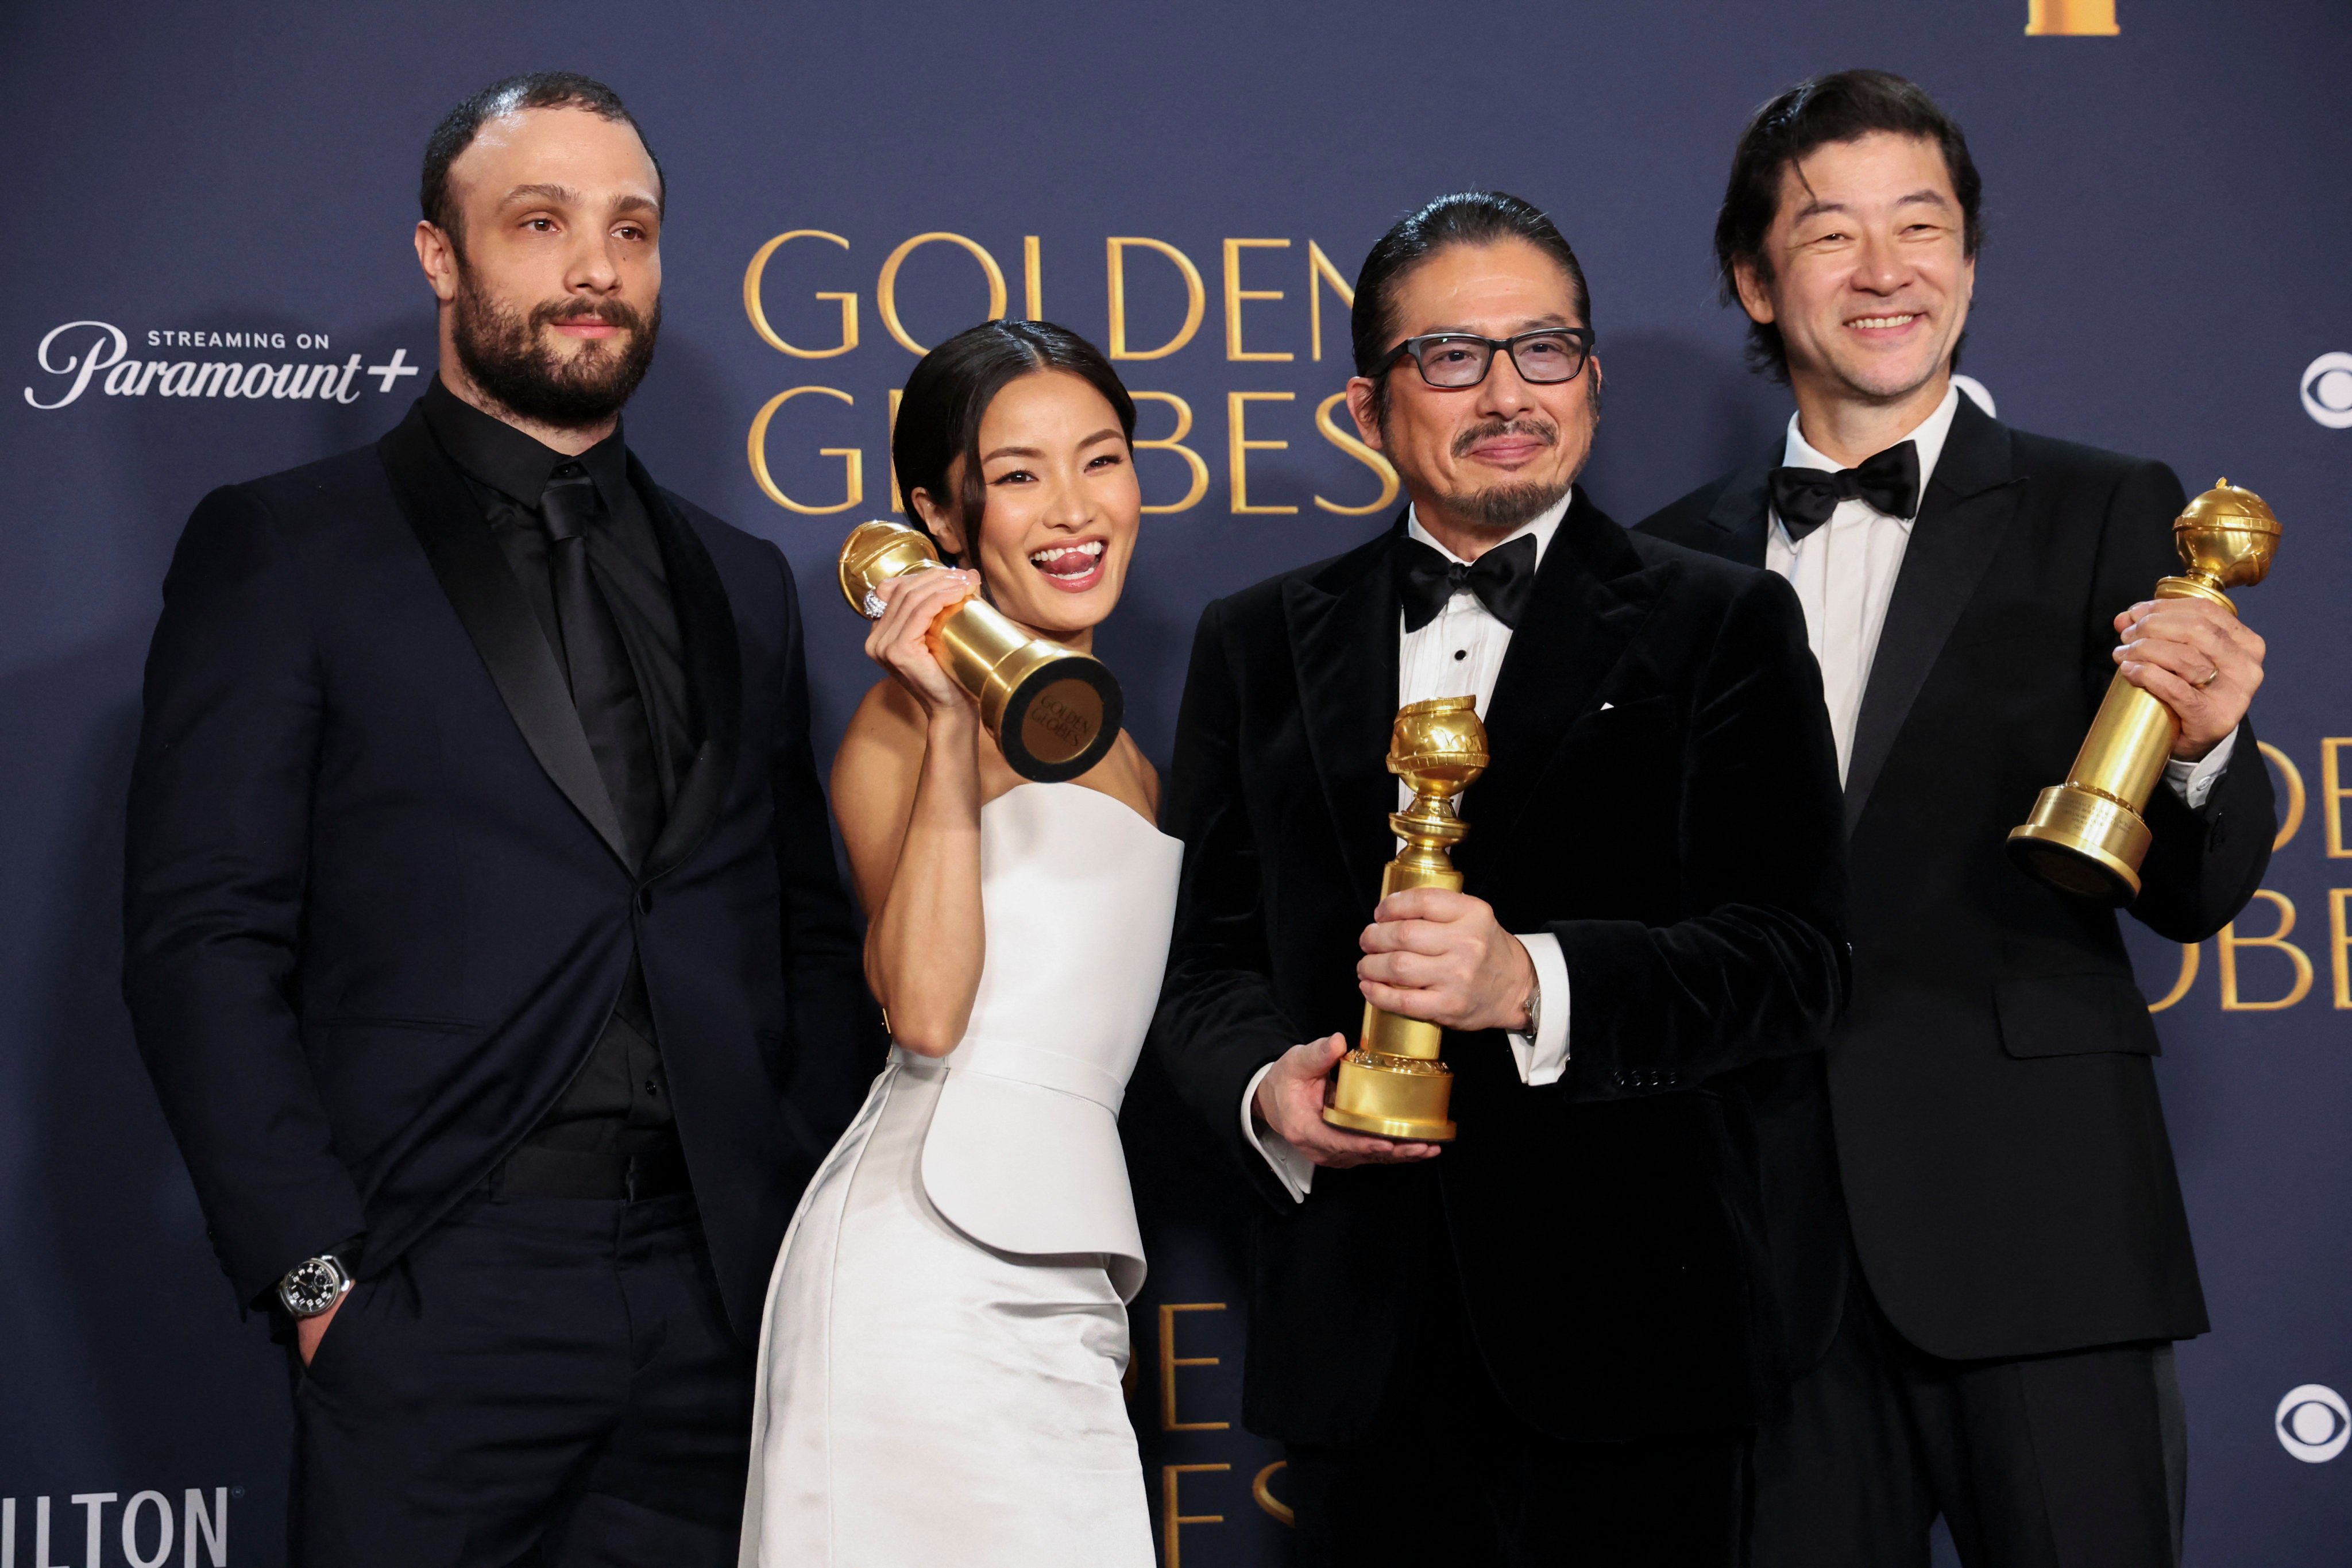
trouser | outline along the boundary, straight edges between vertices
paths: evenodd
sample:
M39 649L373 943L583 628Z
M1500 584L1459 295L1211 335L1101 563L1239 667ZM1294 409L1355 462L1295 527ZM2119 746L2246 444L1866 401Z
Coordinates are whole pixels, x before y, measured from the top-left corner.
M689 1193L646 1199L476 1195L382 1273L355 1286L327 1331L309 1369L297 1372L289 1561L299 1568L628 1564L632 1568L732 1568L747 1472L753 1357L729 1330Z
M1957 1362L1932 1357L1907 1343L1886 1320L1857 1268L1851 1273L1840 1330L1822 1363L1796 1382L1792 1413L1759 1429L1753 1462L1755 1568L1927 1568L1929 1526L1942 1514L1966 1568L2178 1568L2186 1475L2185 1425L2170 1343L2133 1343L2015 1360Z
M1348 1446L1287 1445L1284 1493L1295 1513L1294 1560L1302 1568L1360 1568L1366 1564L1408 1563L1447 1568L1735 1568L1740 1562L1748 1432L1710 1430L1622 1442L1564 1442L1530 1427L1506 1405L1473 1336L1452 1268L1423 1270L1423 1285L1383 1404L1378 1440ZM1572 1353L1555 1344L1537 1353ZM1541 1326L1529 1325L1532 1346Z

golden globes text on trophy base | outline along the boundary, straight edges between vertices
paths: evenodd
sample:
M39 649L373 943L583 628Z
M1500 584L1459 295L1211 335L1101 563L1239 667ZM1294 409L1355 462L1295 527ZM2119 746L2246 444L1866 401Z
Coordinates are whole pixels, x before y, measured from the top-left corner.
M2143 815L2179 735L2179 721L2164 702L2116 673L2064 783L2043 789L2028 821L2011 831L2007 842L2012 860L2050 884L2072 894L2121 905L2130 903L2140 891L2139 868L2152 839ZM2236 615L2224 588L2260 584L2274 558L2282 528L2262 498L2223 480L2193 500L2174 524L2175 542L2189 574L2161 579L2155 598L2200 598Z
M1418 701L1402 708L1395 718L1387 767L1414 792L1411 807L1388 818L1405 847L1383 871L1382 898L1412 888L1462 889L1464 878L1451 864L1447 851L1469 831L1455 814L1451 802L1480 776L1489 763L1486 737L1471 696ZM1445 1142L1455 1137L1455 1125L1449 1116L1452 1073L1441 1058L1443 1027L1366 1005L1359 1047L1344 1057L1337 1071L1332 1102L1322 1114L1331 1125L1385 1138Z
M978 700L983 723L1015 772L1032 781L1052 783L1076 779L1098 763L1117 739L1123 714L1121 688L1107 668L1092 657L1031 636L983 600L970 597L940 617L931 633L931 648L953 679ZM907 524L875 520L857 526L845 540L839 561L839 584L851 607L869 618L878 618L882 605L873 592L881 583L912 571L940 568L941 564L930 538Z

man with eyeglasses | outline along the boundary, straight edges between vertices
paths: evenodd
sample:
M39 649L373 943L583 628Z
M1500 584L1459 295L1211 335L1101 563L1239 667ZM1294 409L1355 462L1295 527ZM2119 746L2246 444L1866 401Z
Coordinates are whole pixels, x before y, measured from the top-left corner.
M2181 729L2145 818L2152 835L2132 916L2170 940L2195 943L2230 922L2257 889L2276 828L2271 784L2244 716L2263 672L2261 638L2197 599L2148 600L2157 579L2180 571L2170 531L2184 492L2168 467L2011 429L1955 385L1980 241L1981 182L1959 126L1912 81L1853 69L1800 82L1759 110L1738 142L1715 236L1726 298L1749 317L1751 357L1790 388L1796 410L1771 457L1685 497L1643 524L1642 531L1785 574L1797 588L1823 670L1839 751L1855 936L1853 1005L1813 1085L1776 1103L1760 1146L1778 1219L1769 1235L1793 1405L1758 1433L1754 1553L1759 1568L1870 1568L1927 1562L1929 1526L1941 1514L1968 1568L2179 1563L2188 1446L2171 1342L2206 1331L2207 1315L2151 1062L2158 1043L2111 910L2052 888L2009 862L2006 837L2067 768L2116 672L2172 707Z
M1444 197L1402 221L1373 247L1356 285L1349 406L1363 437L1393 463L1412 504L1378 539L1213 604L1202 617L1179 724L1166 822L1187 849L1158 1038L1171 1074L1257 1187L1244 1420L1287 1447L1275 1491L1295 1510L1299 1563L1732 1564L1739 1551L1746 1430L1778 1386L1750 1150L1751 1101L1815 1043L1841 1008L1845 983L1835 756L1797 598L1779 578L1625 533L1573 486L1593 441L1601 377L1581 268L1552 222L1518 197L1478 192ZM1492 765L1462 798L1464 891L1380 892L1402 792L1382 766L1399 705L1453 695L1476 700ZM1442 1146L1343 1131L1320 1114L1367 1003L1444 1026L1458 1140Z

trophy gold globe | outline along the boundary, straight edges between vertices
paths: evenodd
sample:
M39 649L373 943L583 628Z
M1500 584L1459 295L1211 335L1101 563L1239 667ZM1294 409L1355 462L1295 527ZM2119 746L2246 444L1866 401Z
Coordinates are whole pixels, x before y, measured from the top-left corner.
M1489 762L1486 737L1472 697L1463 696L1421 701L1402 707L1394 720L1387 767L1413 791L1410 807L1388 817L1403 847L1383 872L1381 898L1413 888L1461 889L1465 879L1451 864L1448 850L1469 832L1454 809L1453 801L1483 773ZM1444 1031L1439 1025L1391 1013L1367 1003L1359 1046L1340 1060L1325 1121L1334 1126L1385 1138L1444 1142L1454 1138L1456 1128L1450 1117L1451 1070L1441 1058Z
M2178 738L2180 724L2169 706L2116 673L2064 782L2042 790L2028 820L2011 831L2006 843L2013 862L2067 893L2120 905L2131 902L2140 891L2139 868L2152 840L2144 813ZM2235 616L2236 609L2224 589L2261 584L2274 559L2281 532L2279 521L2260 497L2224 479L2194 500L2174 523L2174 537L2188 574L2163 578L2155 588L2156 600L2200 598Z
M1090 656L1030 635L983 600L972 596L942 614L930 631L931 649L952 679L977 700L982 722L1014 771L1028 780L1049 783L1075 780L1099 762L1118 738L1123 713L1122 690L1106 666ZM839 584L851 607L870 619L883 613L877 585L904 574L941 567L936 548L926 533L902 523L875 520L859 525L845 540L839 560Z

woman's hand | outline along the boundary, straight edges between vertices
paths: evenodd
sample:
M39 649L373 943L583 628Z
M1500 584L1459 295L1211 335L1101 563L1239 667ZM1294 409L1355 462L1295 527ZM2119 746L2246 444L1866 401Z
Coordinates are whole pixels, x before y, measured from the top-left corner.
M913 571L883 583L874 591L887 607L869 631L865 651L915 697L930 719L975 711L977 700L959 686L942 667L930 647L930 631L943 613L979 592L977 574L956 568Z

